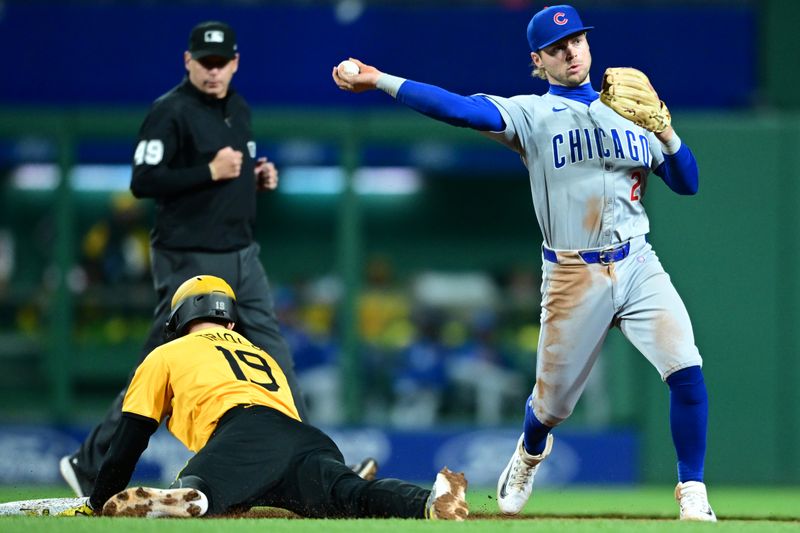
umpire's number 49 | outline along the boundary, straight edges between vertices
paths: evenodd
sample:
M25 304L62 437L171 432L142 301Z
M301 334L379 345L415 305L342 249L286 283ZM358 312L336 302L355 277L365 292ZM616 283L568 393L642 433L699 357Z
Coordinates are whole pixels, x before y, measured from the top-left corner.
M279 387L270 367L265 359L257 353L249 352L242 350L235 350L234 354L230 350L218 345L216 347L224 356L237 380L244 381L248 381L263 387L267 390L273 392L277 391ZM265 382L257 381L248 377L238 362L244 363L249 369L253 369L264 373L269 380ZM249 370L248 373L253 374Z
M162 141L157 139L151 140L141 140L137 146L134 155L134 164L138 166L144 163L150 165L157 165L162 161L164 154L164 146Z

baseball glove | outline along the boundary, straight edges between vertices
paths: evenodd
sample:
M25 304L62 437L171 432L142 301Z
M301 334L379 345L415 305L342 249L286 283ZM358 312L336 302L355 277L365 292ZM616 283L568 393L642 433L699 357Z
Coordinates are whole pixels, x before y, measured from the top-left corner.
M650 131L660 133L667 129L671 123L671 116L665 103L661 101L644 73L636 69L624 67L622 68L608 68L604 74L600 96L601 101L621 116Z

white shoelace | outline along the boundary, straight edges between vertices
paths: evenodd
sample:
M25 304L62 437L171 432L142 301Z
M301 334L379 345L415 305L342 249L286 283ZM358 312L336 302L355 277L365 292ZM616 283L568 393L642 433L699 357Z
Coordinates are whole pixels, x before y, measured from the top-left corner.
M536 466L530 466L524 463L521 458L516 456L509 477L509 485L519 490L524 490L536 471Z

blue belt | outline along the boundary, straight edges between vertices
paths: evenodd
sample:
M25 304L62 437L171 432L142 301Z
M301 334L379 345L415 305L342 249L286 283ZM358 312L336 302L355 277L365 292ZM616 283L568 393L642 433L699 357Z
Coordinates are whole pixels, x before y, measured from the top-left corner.
M610 247L599 250L578 251L579 256L588 264L594 264L599 263L604 265L620 261L626 258L630 251L630 241L615 247ZM558 263L557 253L543 245L542 247L543 257L547 260L554 263Z

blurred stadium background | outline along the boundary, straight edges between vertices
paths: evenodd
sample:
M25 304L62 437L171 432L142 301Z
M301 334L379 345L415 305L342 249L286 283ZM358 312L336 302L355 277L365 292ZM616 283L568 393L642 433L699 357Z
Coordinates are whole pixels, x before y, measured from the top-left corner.
M509 95L545 91L543 82L530 79L525 25L544 2L523 0L423 1L35 1L0 1L0 46L7 54L0 101L0 484L58 483L57 460L77 444L125 382L150 323L154 297L149 279L147 242L153 205L133 199L127 190L132 143L149 103L179 81L189 28L203 19L224 19L237 30L242 60L234 85L252 104L259 151L280 166L282 180L279 192L261 195L257 233L287 338L292 345L316 423L330 430L350 460L373 454L384 464L383 474L426 480L443 464L466 471L476 485L493 485L519 433L523 403L532 385L539 314L540 241L524 167L513 154L472 132L441 126L396 105L384 94L355 96L339 92L329 78L332 65L351 55L391 73L440 85L457 92ZM653 227L651 238L690 311L705 366L711 402L707 479L714 484L800 485L799 315L800 143L796 25L800 4L792 0L575 1L584 21L597 27L590 35L595 86L607 66L635 66L645 71L671 108L677 130L694 151L701 166L700 194L691 198L677 198L658 180L652 180L646 200ZM675 466L667 422L667 389L640 355L617 332L611 336L575 415L559 431L559 442L541 477L551 485L673 483ZM171 478L187 453L162 431L146 454L139 476Z

